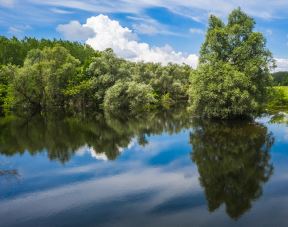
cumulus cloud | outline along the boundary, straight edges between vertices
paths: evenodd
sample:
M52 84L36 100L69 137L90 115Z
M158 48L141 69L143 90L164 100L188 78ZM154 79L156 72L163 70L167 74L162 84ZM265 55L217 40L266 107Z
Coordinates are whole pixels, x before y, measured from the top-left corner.
M72 40L82 40L93 47L94 49L102 51L108 48L112 48L117 55L131 61L137 62L141 61L148 62L161 63L165 65L170 62L180 64L184 63L196 68L198 63L198 56L195 54L187 54L175 51L171 46L167 45L162 47L152 46L147 43L138 41L138 37L131 29L124 27L117 21L111 19L107 16L101 14L94 17L88 18L86 23L82 25L77 21L72 21L68 24L63 24L58 26L57 29L65 38ZM276 71L288 71L288 59L280 58L275 58L277 66ZM200 29L191 28L189 33L198 34L203 34L204 31ZM134 18L135 21L142 21L142 18ZM145 31L154 33L153 29L149 31Z
M57 29L60 32L67 38L72 39L70 38L76 39L89 37L86 42L87 44L91 45L94 49L102 51L108 48L112 48L117 55L126 59L137 62L139 61L152 62L158 62L164 64L168 64L169 62L181 64L184 63L196 68L198 61L198 57L194 54L187 54L175 51L171 46L167 45L160 47L155 47L143 42L139 42L137 36L133 31L126 27L121 26L119 22L115 20L112 20L107 16L101 14L95 17L88 18L86 24L82 25L78 21L73 21L66 25L59 25ZM85 34L83 35L86 31L90 31ZM92 30L93 32L93 38L92 35Z
M71 21L70 23L66 24L61 24L57 26L57 31L63 35L65 39L71 40L74 41L85 41L91 37L95 36L95 34L92 28L86 26L82 26L78 21Z

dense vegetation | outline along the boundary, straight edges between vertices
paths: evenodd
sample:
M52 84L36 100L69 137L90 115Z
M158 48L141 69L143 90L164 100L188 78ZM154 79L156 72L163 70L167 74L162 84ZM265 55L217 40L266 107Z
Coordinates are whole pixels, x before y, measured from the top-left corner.
M283 110L287 110L288 104L288 87L286 86L275 86L271 92L270 98L267 106L270 112L271 111L276 111Z
M262 108L267 100L269 89L271 84L270 67L273 67L273 59L266 45L263 35L253 31L255 21L239 9L235 9L230 15L227 26L216 16L210 16L208 32L200 53L200 63L198 69L194 70L187 65L170 64L166 66L150 63L134 63L116 57L111 49L101 52L95 51L90 47L81 43L58 40L38 40L31 38L22 39L0 37L0 108L2 112L41 112L60 109L74 113L90 111L98 112L103 111L109 114L116 115L124 111L128 115L139 115L157 108L168 108L176 104L185 103L193 113L203 117L214 118L232 118L240 116L249 116Z
M60 40L55 40L57 39L52 40L44 39L38 40L34 38L29 38L27 37L22 40L20 40L15 37L10 39L2 36L0 36L0 65L6 65L10 64L20 66L24 64L25 59L27 56L28 52L34 49L38 49L42 50L46 48L52 48L56 46L61 46L68 50L71 55L76 58L82 63L84 63L90 59L95 53L95 52L90 46L86 45L76 42L72 42Z
M288 72L277 72L272 74L273 80L273 85L276 86L288 86Z
M2 59L0 73L0 101L1 109L6 111L39 112L59 108L74 112L89 110L98 111L104 110L112 114L116 114L120 111L125 111L134 115L148 111L158 106L168 107L174 104L188 100L187 90L189 86L189 76L192 70L190 66L170 64L166 66L149 63L134 63L116 57L111 49L101 52L95 51L86 45L54 40L54 41L27 39L19 40L15 38L9 39L2 37L1 50L9 52L10 56ZM30 41L35 45L31 47ZM20 59L18 55L23 52ZM26 51L29 47L33 50Z
M192 83L190 97L191 109L200 115L210 118L231 118L239 116L248 116L262 109L267 100L271 79L270 70L274 65L274 61L270 52L266 47L266 41L262 34L258 32L254 32L255 21L239 9L235 9L229 16L227 25L218 18L214 16L210 16L208 31L200 52L200 61L198 69L192 78Z

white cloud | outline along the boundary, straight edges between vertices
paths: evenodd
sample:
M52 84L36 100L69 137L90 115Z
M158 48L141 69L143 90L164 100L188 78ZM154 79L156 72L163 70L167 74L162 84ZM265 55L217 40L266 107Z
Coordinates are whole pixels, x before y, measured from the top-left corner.
M51 12L58 14L71 14L74 12L70 11L57 8L53 8L52 7Z
M25 31L32 28L30 27L32 26L26 25L18 25L14 26L10 26L8 30L8 33L13 35L17 35L21 34Z
M68 24L62 24L58 25L57 30L57 31L63 35L66 39L75 41L79 40L84 41L91 37L95 36L94 30L90 28L86 26L86 27L81 25L78 21L72 21Z
M34 0L30 0L37 4L41 4L78 9L92 12L103 13L114 13L118 12L125 13L143 14L146 9L153 7L162 7L167 9L174 13L184 16L190 17L191 19L198 20L206 20L209 13L214 13L218 15L225 16L233 9L239 6L251 15L261 18L269 19L282 17L287 18L288 5L287 0L282 0L266 1L264 5L262 0L253 0L249 1L245 0L233 0L229 1L225 0L188 0L184 1L174 0L132 0L104 1L94 0L85 1L75 0L48 0L44 1Z
M205 31L201 29L193 28L192 28L188 31L193 34L197 34L201 35L205 34Z
M167 45L162 47L152 46L147 43L138 41L137 35L130 29L126 27L122 27L118 21L112 20L107 16L101 14L95 17L88 18L86 24L82 25L77 21L73 21L65 25L59 25L56 29L60 32L68 39L79 40L86 40L87 44L91 45L94 49L102 51L108 48L112 48L117 55L131 61L140 62L138 61L161 63L165 65L170 62L180 64L184 63L196 68L198 63L198 56L195 54L187 54L175 51L171 46ZM280 58L275 58L277 66L276 71L288 71L288 59ZM196 34L203 34L203 30L191 28L189 32ZM137 21L142 21L142 18L138 18L129 18Z
M108 161L108 158L106 154L104 153L97 153L92 147L90 150L91 157L97 160L102 161Z
M143 23L136 23L138 24L133 24L133 28L137 33L142 34L150 35L154 35L159 33L159 31L156 26L151 25L153 24Z
M280 58L275 58L277 67L275 71L288 71L288 59Z
M181 34L170 31L168 27L167 26L160 23L156 20L146 16L143 17L127 16L127 20L128 19L134 22L132 26L133 30L134 31L138 34L153 35L161 34L165 35L182 36Z
M87 23L81 26L84 28L89 28L93 30L95 34L95 37L87 39L87 44L91 45L94 49L102 51L108 48L112 48L118 56L122 57L129 60L137 62L139 61L152 62L159 62L163 64L166 64L170 62L180 64L184 63L196 67L198 60L197 55L193 54L188 55L181 52L178 52L168 45L161 47L153 47L148 44L143 42L139 42L136 35L129 28L121 26L118 21L112 20L108 17L101 14L101 15L87 19ZM73 26L68 26L71 28ZM73 33L75 32L69 31Z

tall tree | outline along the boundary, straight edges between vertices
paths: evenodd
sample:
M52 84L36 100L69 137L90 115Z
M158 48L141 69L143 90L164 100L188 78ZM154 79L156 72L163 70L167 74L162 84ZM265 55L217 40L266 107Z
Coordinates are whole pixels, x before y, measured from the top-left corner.
M201 48L199 66L198 71L193 74L192 81L192 86L190 95L191 109L202 116L212 118L231 118L241 115L250 115L261 109L267 100L271 80L270 69L275 65L271 53L266 47L266 40L262 34L254 31L255 21L239 8L230 13L226 26L218 17L211 16L209 20L209 27L207 32L206 39ZM228 95L231 91L233 95ZM234 108L237 104L239 108ZM239 100L244 101L239 103ZM208 73L210 75L204 76Z

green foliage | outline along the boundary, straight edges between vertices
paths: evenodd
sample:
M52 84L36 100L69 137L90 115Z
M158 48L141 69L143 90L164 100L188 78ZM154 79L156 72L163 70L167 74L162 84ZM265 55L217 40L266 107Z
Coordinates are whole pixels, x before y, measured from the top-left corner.
M161 96L161 104L164 108L169 109L174 103L174 101L171 97L170 93L167 93Z
M122 79L129 80L130 74L130 63L123 59L117 58L111 49L108 49L99 56L93 59L92 63L90 65L86 70L86 74L88 78L95 78L95 83L93 87L94 99L97 104L100 105L103 103L106 90L113 86L116 82Z
M60 46L56 46L52 48L45 48L41 50L36 49L29 52L23 67L17 70L17 72L11 84L12 89L13 103L10 103L11 107L37 110L41 110L50 107L64 107L65 103L65 97L63 92L70 78L76 75L77 71L77 65L79 65L79 61L69 54L69 52L64 48Z
M257 104L254 98L250 96L251 88L251 82L248 76L238 71L228 63L216 62L213 64L202 64L192 76L190 95L191 110L198 115L209 118L232 118L236 116L246 115L251 113L251 110L255 109Z
M272 74L273 80L273 85L276 86L288 86L288 72L277 72Z
M17 69L18 68L14 66L9 64L10 65L0 67L0 113L3 112L4 107L6 104L8 100L8 98L7 98L10 88L11 83L15 76Z
M79 60L83 64L89 61L96 53L90 46L86 45L76 42L72 42L60 40L51 40L45 39L37 40L39 39L25 37L22 41L14 37L10 39L2 36L0 36L0 64L4 65L11 64L21 66L23 65L29 51L33 49L38 49L42 50L45 48L52 48L56 46L61 46L67 49L71 55Z
M156 102L156 100L154 97L153 90L151 86L142 83L130 82L126 82L120 81L113 86L107 90L104 101L104 110L113 115L117 114L122 111L134 115L145 112L151 109Z
M189 76L192 70L190 66L184 65L168 64L167 66L151 63L133 63L117 57L110 48L102 52L93 51L89 46L74 42L58 40L39 40L31 38L25 38L21 40L14 38L9 39L4 37L0 37L0 63L5 65L10 64L21 66L11 74L11 80L7 83L1 82L1 94L0 105L2 109L13 110L24 109L32 112L45 110L57 107L62 107L69 111L75 112L88 110L100 111L104 110L104 98L106 93L110 90L110 98L114 100L115 107L106 105L107 112L112 112L117 109L124 109L128 111L132 114L139 112L148 110L157 103L169 108L178 102L187 102L188 98L187 91L189 87ZM113 97L116 88L120 89L119 85L112 89L114 85L121 82L128 88L125 92L125 98L117 101Z
M88 107L93 108L98 110L102 108L106 91L115 84L119 80L124 79L129 81L131 77L130 72L131 63L123 59L117 58L111 49L106 49L108 50L102 52L93 58L91 60L89 65L85 66L80 75L71 79L64 93L72 100L71 105L72 109L79 109L79 107L83 108Z
M269 122L269 123L274 124L286 124L287 126L288 122L288 114L284 112L277 112L276 114L272 115L272 117Z
M69 41L26 38L19 40L15 37L11 38L0 37L0 64L5 65L0 72L0 110L13 110L41 111L60 107L73 113L84 112L89 110L115 113L123 110L132 115L141 114L156 106L161 106L168 109L180 103L188 104L191 110L199 116L211 118L233 118L241 116L249 116L262 109L267 100L271 78L269 71L275 64L270 52L266 47L266 41L262 34L254 31L255 21L239 9L235 9L229 16L227 25L223 23L220 19L214 16L210 17L206 39L202 46L200 53L200 63L196 72L188 65L169 64L165 66L159 64L127 61L116 56L111 49L99 52L84 44ZM282 102L279 94L274 96L279 98L278 102Z
M218 18L214 16L210 17L206 39L202 46L200 54L200 62L198 72L195 73L190 92L191 109L205 117L214 118L232 118L240 115L248 116L262 108L267 100L269 89L271 82L270 70L274 65L274 61L270 52L266 47L266 40L260 32L253 32L255 21L239 9L235 9L229 16L227 26ZM203 75L206 73L210 75Z
M159 72L158 76L157 73L151 81L151 85L158 95L161 96L168 94L169 94L171 99L175 101L186 100L187 100L187 91L189 83L189 75L192 69L188 66L181 66L174 64L169 64L169 65L159 69L160 72Z
M161 99L165 94L169 95L169 105L173 104L177 101L187 101L187 90L189 86L189 76L192 70L190 66L170 64L167 66L162 66L159 64L147 63L135 63L127 61L123 59L117 58L110 48L91 59L90 65L87 65L80 76L71 80L64 93L71 99L72 109L94 108L98 110L107 109L112 112L116 109L121 109L130 110L134 105L133 110L138 109L142 109L132 102L128 105L124 98L114 102L115 106L109 108L107 104L105 108L105 104L104 98L106 93L117 83L126 83L126 84L122 86L118 85L112 89L113 93L119 94L121 89L128 86L127 82L134 82L140 86L134 86L137 91L129 96L136 98L135 103L140 103L135 93L142 93L136 89L142 89L139 84L148 85L142 88L145 93L147 88L154 90L146 93L153 93L153 99L160 99L156 101L161 103ZM117 95L113 98L111 93L111 99L115 99L117 99ZM133 91L131 87L131 93Z
M273 89L271 91L269 101L267 106L268 108L268 110L283 109L287 109L288 105L288 87L283 86L279 86L277 87L273 87Z
M189 76L192 70L192 68L186 65L169 64L163 67L159 64L147 63L149 64L139 63L134 67L133 78L138 82L142 82L146 84L150 84L156 93L159 98L167 94L169 94L171 100L175 102L180 101L187 101L188 99L187 95L187 91L189 87Z

